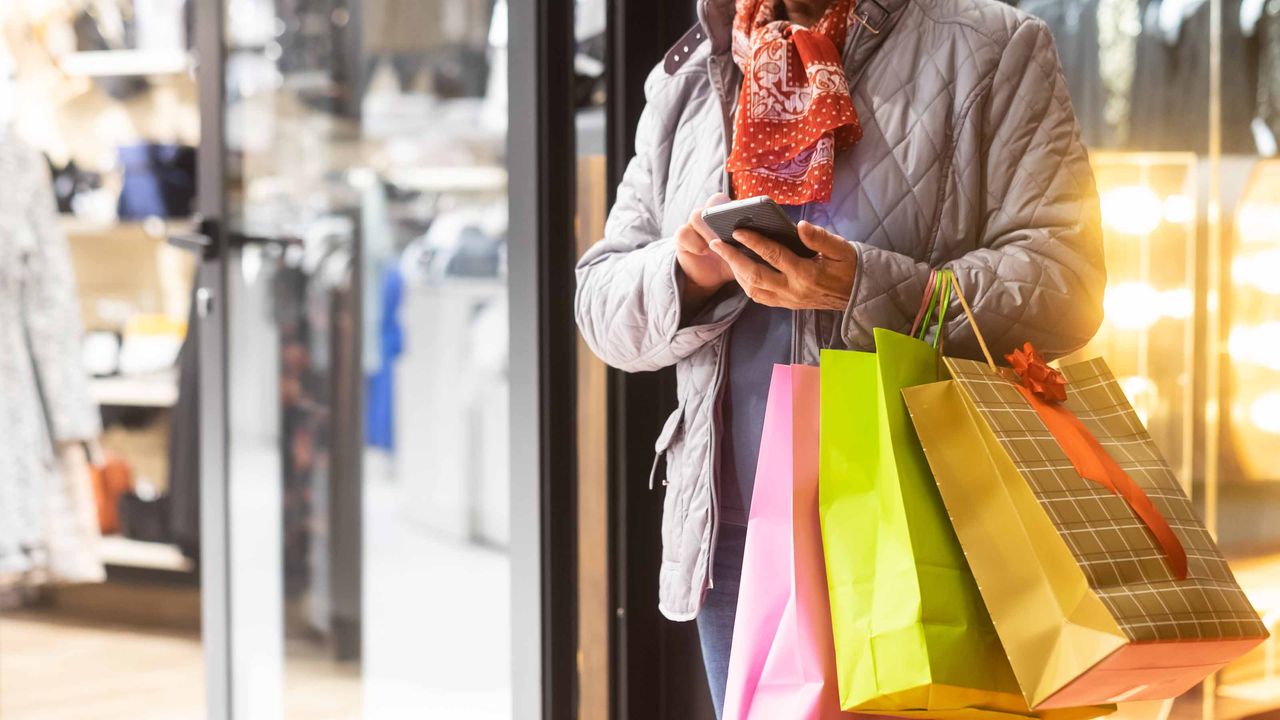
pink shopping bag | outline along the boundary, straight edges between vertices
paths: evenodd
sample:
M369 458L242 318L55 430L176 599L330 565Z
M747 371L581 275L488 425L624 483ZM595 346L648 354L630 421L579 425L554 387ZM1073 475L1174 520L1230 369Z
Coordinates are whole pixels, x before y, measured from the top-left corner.
M747 530L724 709L726 720L751 720L853 718L860 716L840 711L832 630L818 510L819 412L819 371L818 367L776 365L773 371Z

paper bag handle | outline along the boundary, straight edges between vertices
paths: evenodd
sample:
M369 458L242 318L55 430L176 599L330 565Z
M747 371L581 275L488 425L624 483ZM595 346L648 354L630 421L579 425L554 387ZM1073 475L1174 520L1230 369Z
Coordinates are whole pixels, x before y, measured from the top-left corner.
M937 295L937 271L931 271L922 295L922 301L914 320L909 335L915 338L923 340L922 334L927 325L927 317L936 305Z
M932 318L932 314L936 308L938 315L934 347L941 352L940 346L946 309L950 304L950 298L953 294L958 300L983 354L991 369L998 372L998 368L991 354L972 311L961 289L953 271L949 269L932 270L925 288L924 299L912 327L911 336L921 339Z
M931 273L930 277L925 290L925 300L922 304L913 325L911 332L912 336L923 341L928 328L936 311L937 319L935 325L935 335L932 346L941 353L941 346L946 310L949 305L952 288L947 279L949 272L944 270L942 273Z

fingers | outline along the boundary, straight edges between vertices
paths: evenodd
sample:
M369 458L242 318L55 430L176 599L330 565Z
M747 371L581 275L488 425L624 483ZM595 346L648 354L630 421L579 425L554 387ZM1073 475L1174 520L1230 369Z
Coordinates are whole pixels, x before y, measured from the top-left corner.
M707 243L717 238L717 236L703 218L701 209L692 211L688 223ZM703 209L712 207L729 202L730 198L725 193L715 193L708 200Z
M856 253L847 241L823 228L806 221L801 221L797 226L799 237L806 247L828 258L835 259L847 259Z
M728 264L736 280L750 298L759 302L775 293L783 276L775 270L757 263L732 246L720 240L715 240L710 245L711 249Z
M703 218L700 209L692 212L686 225L681 227L676 234L677 247L682 251L697 256L707 255L709 251L708 242L717 239L717 235L709 226ZM708 200L705 207L712 207L731 201L725 193L715 193Z
M735 231L733 237L754 252L772 267L782 272L790 274L797 274L805 272L811 266L782 245L755 231L743 228Z
M693 219L690 223L680 227L677 231L675 238L678 249L693 255L701 256L709 253L708 241L701 232L693 227Z

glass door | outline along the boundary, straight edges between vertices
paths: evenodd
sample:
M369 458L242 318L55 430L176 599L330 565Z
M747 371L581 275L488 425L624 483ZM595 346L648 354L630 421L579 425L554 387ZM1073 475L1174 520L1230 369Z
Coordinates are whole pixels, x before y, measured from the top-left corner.
M550 428L574 409L549 410L546 399L572 379L572 362L549 375L539 355L555 356L543 328L572 326L571 315L542 324L549 218L534 190L545 156L508 153L508 117L524 117L534 131L550 95L536 91L508 99L508 67L515 53L539 53L534 23L508 22L506 0L225 0L197 4L205 130L201 159L203 235L190 241L206 255L201 287L202 389L216 403L205 411L203 474L205 621L211 718L534 717L544 693L543 662L572 656L572 646L543 651L553 619L572 620L572 611L544 609L549 584L572 585L572 577L547 568L544 520L569 503L547 489ZM572 232L564 232L568 261L560 274L571 273Z

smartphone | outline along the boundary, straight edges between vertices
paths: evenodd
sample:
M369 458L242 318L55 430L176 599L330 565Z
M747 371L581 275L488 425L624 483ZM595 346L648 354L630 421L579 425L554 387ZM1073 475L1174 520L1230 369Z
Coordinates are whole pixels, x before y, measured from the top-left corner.
M769 197L761 196L722 204L703 210L702 217L721 240L731 245L756 262L765 263L755 253L733 238L733 232L738 229L748 229L753 230L778 243L797 255L806 258L812 257L817 254L802 243L795 225L785 211Z

